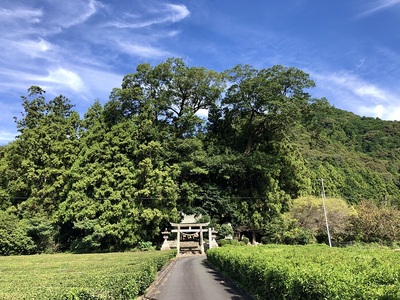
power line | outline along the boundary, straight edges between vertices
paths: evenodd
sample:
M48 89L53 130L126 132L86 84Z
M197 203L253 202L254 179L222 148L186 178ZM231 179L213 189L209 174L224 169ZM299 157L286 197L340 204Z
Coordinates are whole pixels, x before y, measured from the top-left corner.
M100 200L117 199L115 198L123 199L148 200L161 200L159 199L168 200L173 200L176 198L160 197L130 197L124 196L116 197L112 196L108 197L88 197L88 196L84 198L96 200ZM43 196L45 197L31 196L24 196L12 197L2 196L0 199L5 200L27 200L31 198L41 200L67 200L69 197L49 197ZM266 197L236 196L232 196L230 197L217 197L223 199L245 199L252 200L256 199L265 200L270 197ZM186 200L189 198L179 197L175 200ZM85 197L70 197L72 199L81 199ZM199 197L192 200L205 200ZM215 198L207 196L208 199Z

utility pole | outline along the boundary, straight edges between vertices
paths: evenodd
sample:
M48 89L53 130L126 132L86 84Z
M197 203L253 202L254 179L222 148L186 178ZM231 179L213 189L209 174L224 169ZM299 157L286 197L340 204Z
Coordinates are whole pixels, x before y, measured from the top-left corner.
M328 222L326 209L325 204L325 194L324 183L323 179L321 179L322 187L322 202L323 208L325 219L327 232L329 244L330 247L332 247L331 239L330 235L329 226Z

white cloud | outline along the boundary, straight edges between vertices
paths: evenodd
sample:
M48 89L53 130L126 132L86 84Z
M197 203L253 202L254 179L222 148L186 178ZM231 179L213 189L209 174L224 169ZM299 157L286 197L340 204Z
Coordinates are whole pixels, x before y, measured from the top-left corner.
M378 100L389 100L392 96L388 92L374 84L367 82L351 73L346 72L342 71L343 72L327 73L323 74L319 73L314 73L313 76L318 81L322 82L322 85L329 85L333 89L337 90L338 87L343 92L351 93L351 94L362 97L367 97L371 99L375 102Z
M0 130L0 145L4 145L10 142L16 138L14 137L18 134L15 132L9 132Z
M166 3L166 7L169 8L170 8L170 12L168 16L164 19L167 21L178 22L183 19L187 17L190 13L186 6L185 5L167 4Z
M91 102L95 99L100 99L103 101L108 100L108 97L113 88L121 86L122 79L124 74L118 74L111 72L109 72L99 69L87 67L76 68L76 72L80 74L81 78L84 78L85 89L82 91L78 91L74 97L74 98L78 98L82 97L85 101Z
M400 121L400 105L398 105L396 106L388 107L385 115L387 120L395 120Z
M45 12L41 9L37 9L30 7L24 7L16 6L14 7L4 8L0 9L0 37L5 41L9 40L26 39L31 34L38 34L41 30L42 26L41 22ZM0 43L0 48L6 48L8 44Z
M8 143L13 140L17 134L16 129L15 123L13 121L13 117L15 116L19 116L20 110L15 103L16 102L8 104L2 103L0 101L0 113L1 111L0 118L0 145L4 145ZM13 125L11 126L6 126L11 123ZM20 98L16 96L16 100L20 99Z
M82 80L79 75L74 72L60 67L54 70L49 71L49 73L47 77L36 78L36 80L38 80L45 83L54 83L58 85L61 85L73 90L74 91L80 91L84 89L84 84Z
M370 107L366 106L360 106L359 110L360 114L368 116L377 117L381 119L390 120L395 120L400 121L400 105L392 104L386 104L385 106L381 104L378 105Z
M59 33L64 29L84 23L91 17L96 14L98 10L104 6L102 3L95 0L70 0L66 1L42 1L36 4L41 8L35 7L35 2L28 6L20 6L17 4L9 4L7 8L0 9L0 23L4 24L8 30L4 30L0 29L1 34L11 37L35 35L35 38L52 35Z
M348 110L363 116L367 116L376 117L387 120L400 120L400 91L389 90L375 84L366 81L352 73L342 71L334 73L326 73L310 72L315 79L318 89L327 97L330 102L334 102L339 108Z
M385 100L387 97L386 92L381 89L373 85L369 84L362 84L359 86L354 87L354 93L355 93L360 96L368 96L373 98Z
M377 117L382 119L384 117L386 109L382 104L371 107L360 106L360 112L364 115Z

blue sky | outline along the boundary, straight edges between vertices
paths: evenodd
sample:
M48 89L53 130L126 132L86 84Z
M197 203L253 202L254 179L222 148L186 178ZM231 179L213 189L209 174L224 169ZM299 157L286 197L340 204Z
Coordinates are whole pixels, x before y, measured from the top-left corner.
M377 117L387 120L400 120L400 0L342 0L332 1L310 0L215 0L167 1L139 0L70 0L66 1L44 0L2 0L0 7L0 144L7 144L17 134L13 116L19 117L22 110L20 95L25 95L29 86L38 85L47 91L46 95L48 99L61 94L69 98L81 115L98 98L103 104L107 101L112 88L120 86L123 76L134 71L138 64L148 62L155 65L171 57L182 57L189 66L201 66L218 71L226 70L238 64L249 64L257 68L268 68L276 64L299 68L308 73L318 86L311 91L312 97L325 97L335 107L353 112L359 115Z

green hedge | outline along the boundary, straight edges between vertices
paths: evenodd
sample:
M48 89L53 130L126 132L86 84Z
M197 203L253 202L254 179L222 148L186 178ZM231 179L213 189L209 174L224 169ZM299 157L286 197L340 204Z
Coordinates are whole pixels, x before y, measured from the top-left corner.
M220 245L219 246L233 245L231 246L243 246L246 244L242 241L240 241L233 239L221 239L216 242Z
M332 248L322 245L294 246L275 246L241 247L234 247L230 246L212 249L207 252L207 257L211 264L221 270L224 274L257 299L393 299L400 299L400 266L398 262L400 258L400 252L394 251L387 248L363 248L359 247L339 248Z

